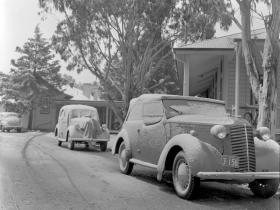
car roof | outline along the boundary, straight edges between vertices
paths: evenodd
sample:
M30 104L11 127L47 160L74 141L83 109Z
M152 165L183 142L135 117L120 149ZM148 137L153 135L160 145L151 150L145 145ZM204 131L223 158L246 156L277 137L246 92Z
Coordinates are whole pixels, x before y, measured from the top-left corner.
M98 110L94 107L80 104L75 104L71 105L64 105L61 109L67 110L80 109L87 109L96 111Z
M187 100L198 101L214 103L221 104L225 104L225 102L220 100L213 99L207 98L198 97L194 96L185 96L177 95L159 94L143 94L136 98L133 98L130 103L132 104L139 103L158 101L165 99L176 100Z

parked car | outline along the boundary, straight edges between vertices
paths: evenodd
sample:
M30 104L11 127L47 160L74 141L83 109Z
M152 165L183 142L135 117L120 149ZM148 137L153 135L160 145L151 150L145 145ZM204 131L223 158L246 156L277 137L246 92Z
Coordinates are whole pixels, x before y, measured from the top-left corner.
M252 127L246 120L230 116L226 111L224 102L217 100L195 97L169 95L147 94L131 100L127 116L120 132L118 133L116 142L112 150L113 154L118 154L119 166L122 173L129 174L132 172L134 164L138 164L144 166L156 169L158 182L162 180L163 171L172 171L173 185L178 196L188 199L192 199L197 191L201 181L217 181L227 183L248 183L251 190L256 196L267 198L272 196L278 191L280 173L279 172L279 146L275 141L270 138L270 132L268 128L263 127L254 132Z
M14 129L15 130L18 132L21 132L22 129L21 120L20 114L13 112L1 112L0 115L0 130L9 132L9 131Z
M75 144L84 144L88 147L90 145L99 145L101 151L106 151L107 147L107 143L110 137L108 129L105 125L100 126L98 113L96 108L90 106L82 105L66 105L61 108L59 113L58 122L55 129L55 135L58 141L58 146L61 146L62 142L67 142L69 149L73 150Z

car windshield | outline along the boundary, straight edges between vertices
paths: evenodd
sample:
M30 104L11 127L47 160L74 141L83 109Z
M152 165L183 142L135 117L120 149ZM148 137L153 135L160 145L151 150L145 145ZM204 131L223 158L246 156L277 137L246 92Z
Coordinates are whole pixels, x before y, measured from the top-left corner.
M88 110L84 109L85 110L79 109L75 109L73 110L72 110L71 114L71 118L75 118L86 117L92 118L98 120L98 116L96 112L92 110Z
M165 110L167 118L170 118L179 115L197 115L218 116L226 116L226 110L224 105L222 104L207 102L193 100L195 101L180 99L165 99L167 100L163 100L163 103Z

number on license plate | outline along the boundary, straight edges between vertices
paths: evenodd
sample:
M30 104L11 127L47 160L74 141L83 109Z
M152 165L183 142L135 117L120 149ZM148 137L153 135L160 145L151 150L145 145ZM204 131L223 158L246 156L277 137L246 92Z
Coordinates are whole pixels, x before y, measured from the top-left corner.
M229 156L225 155L223 156L222 157L222 161L223 165L228 167L239 168L239 158L235 156Z

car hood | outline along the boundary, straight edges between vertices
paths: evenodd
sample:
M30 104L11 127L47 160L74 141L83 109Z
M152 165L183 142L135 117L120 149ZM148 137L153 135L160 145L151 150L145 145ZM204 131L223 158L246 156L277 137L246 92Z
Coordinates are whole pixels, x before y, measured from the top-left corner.
M194 114L196 115L179 115L168 119L167 122L172 123L186 123L205 124L218 124L225 125L240 124L245 125L243 124L249 125L249 123L245 120L241 118L238 118L225 115L226 116L212 116L200 115Z

